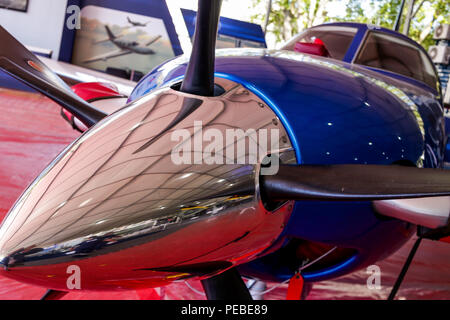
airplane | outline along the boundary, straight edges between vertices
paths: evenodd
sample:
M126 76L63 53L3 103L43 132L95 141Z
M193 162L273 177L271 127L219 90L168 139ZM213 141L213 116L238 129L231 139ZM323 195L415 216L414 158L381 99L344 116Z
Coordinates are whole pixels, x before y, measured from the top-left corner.
M105 43L110 41L110 40L109 36L108 38L105 38L97 41L93 41L93 43L94 45L99 44ZM126 34L122 33L119 33L121 34L115 34L115 37L116 39L121 38Z
M152 39L148 42L143 45L136 41L119 40L117 36L113 33L107 25L105 25L106 33L107 31L109 41L119 48L119 50L111 52L90 58L83 61L83 63L90 63L98 61L106 61L112 58L118 57L134 53L142 55L150 55L155 54L155 51L147 47L160 39L163 36L159 35Z
M139 22L135 21L132 21L128 16L127 18L128 21L132 26L137 27L146 27L150 22L151 21L144 23Z
M128 17L127 18L128 22L134 26L140 26L144 27L147 26L148 23L150 23L150 21L146 23L135 22L133 21ZM93 44L100 44L105 42L110 41L110 38L106 38L108 39L104 39L97 41L93 42ZM120 34L115 36L116 39L124 36L124 34L122 33ZM130 27L128 27L124 29L128 29Z
M88 129L59 155L17 199L0 228L0 275L50 289L43 299L59 299L67 293L68 267L75 265L82 271L81 290L121 290L164 286L176 281L199 278L209 300L252 300L242 277L282 283L289 280L290 297L301 298L302 283L312 283L345 275L371 265L395 252L416 233L418 238L389 297L393 299L420 244L423 239L450 242L450 171L441 168L447 158L442 95L436 71L426 51L414 41L395 31L358 23L330 23L308 29L290 41L282 50L250 49L214 50L221 4L221 0L199 0L197 23L191 55L173 59L151 71L135 88L124 104L103 112L101 103L118 101L118 95L110 87L99 91L100 84L83 84L73 90L5 30L0 28L0 68L55 101ZM207 132L223 137L229 129L242 130L241 141L260 136L255 148L245 148L244 157L235 159L240 139L214 144ZM193 162L176 162L173 158L181 149ZM193 208L193 217L183 214ZM194 139L194 148L186 148ZM231 146L233 154L224 153Z

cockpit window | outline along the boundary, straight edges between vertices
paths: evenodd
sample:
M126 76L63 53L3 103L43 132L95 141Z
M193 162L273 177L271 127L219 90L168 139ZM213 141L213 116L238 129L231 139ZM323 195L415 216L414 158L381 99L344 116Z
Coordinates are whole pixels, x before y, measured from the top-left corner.
M343 60L348 49L357 31L358 28L334 26L322 26L309 29L295 37L282 48L284 50L289 50L294 51L295 44L298 42L302 42L313 43L317 39L321 40L330 54L331 58Z
M386 70L416 79L425 83L435 89L437 81L433 66L424 52L414 45L409 42L398 37L376 32L370 32L354 63Z

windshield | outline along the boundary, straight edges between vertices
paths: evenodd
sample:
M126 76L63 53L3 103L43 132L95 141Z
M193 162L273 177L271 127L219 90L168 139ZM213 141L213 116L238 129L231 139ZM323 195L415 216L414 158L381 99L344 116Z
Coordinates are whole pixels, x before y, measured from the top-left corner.
M357 28L332 26L324 26L313 28L307 30L295 37L281 49L286 50L294 51L295 44L298 42L302 42L313 43L316 39L320 39L324 44L330 55L333 59L343 60L348 49L357 31Z
M435 72L431 62L423 51L417 46L395 36L390 35L377 32L370 32L359 54L355 61L355 63L375 68L387 70L396 73L421 81L436 89L436 85L437 81Z

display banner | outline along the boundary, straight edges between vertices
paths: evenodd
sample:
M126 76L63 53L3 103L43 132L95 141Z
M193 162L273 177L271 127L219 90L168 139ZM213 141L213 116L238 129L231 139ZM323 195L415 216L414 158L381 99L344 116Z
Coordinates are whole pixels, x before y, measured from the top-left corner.
M61 45L59 60L69 62L87 68L111 73L119 71L124 72L130 71L145 74L161 63L182 53L179 41L165 1L161 0L131 0L127 1L115 0L68 0L66 19Z

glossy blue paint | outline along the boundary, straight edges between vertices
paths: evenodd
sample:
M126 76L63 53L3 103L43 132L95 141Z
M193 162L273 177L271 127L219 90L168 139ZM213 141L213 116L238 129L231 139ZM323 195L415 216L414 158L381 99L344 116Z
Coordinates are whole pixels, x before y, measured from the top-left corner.
M306 281L320 281L344 275L375 263L379 260L383 259L399 249L415 231L415 226L393 219L380 219L373 211L372 202L340 202L336 203L330 202L303 201L297 202L290 220L281 237L287 242L293 238L307 239L309 241L322 243L345 248L355 249L357 253L335 265L325 269L313 271L304 270L302 274ZM290 262L293 258L288 258L285 251L277 250L267 255L240 267L240 271L244 274L271 281L284 281L295 273L295 267Z
M358 50L362 41L367 33L367 29L366 28L362 28L360 27L355 35L355 36L347 51L347 52L343 59L344 62L352 62L352 61Z
M240 39L252 41L260 43L262 48L266 48L267 47L264 33L260 25L243 21L222 17L221 16L218 29L218 34L232 37ZM181 9L182 14L190 37L192 38L194 34L196 21L196 17L197 13L194 11L186 9Z
M446 142L445 151L444 160L447 166L446 168L448 169L448 165L450 162L450 121L449 112L450 111L446 110L445 122L445 126L446 130L445 133L447 141Z
M370 79L380 79L381 85L390 86L395 90L396 82L389 77L357 67L323 58L316 58L296 53L285 53L283 57L271 56L269 51L253 50L253 56L231 57L218 57L216 63L216 72L252 85L258 93L270 98L270 104L277 105L296 132L296 139L299 143L302 162L309 163L389 163L406 159L416 164L423 152L423 141L417 121L411 109L400 102L399 98L391 94L387 95L384 88L371 82ZM180 76L184 73L185 65L181 63L171 70L161 68L145 78L130 97L131 101L138 95L145 94L148 90ZM416 87L411 87L411 95L421 94ZM412 103L405 93L402 98L409 99L408 103ZM159 78L164 74L164 79Z
M434 90L425 85L421 85L399 76L332 59L285 51L256 50L228 51L218 51L216 62L216 76L226 78L240 83L263 99L277 114L289 133L300 163L311 164L387 164L398 163L432 167L442 166L445 149L445 135L443 110ZM303 202L297 201L292 216L281 237L287 242L294 237L356 250L357 254L326 269L313 272L304 271L305 281L318 281L342 275L373 263L392 253L405 243L414 232L414 227L401 221L382 219L376 215L371 202ZM187 57L180 57L154 70L140 82L129 99L133 100L158 87L181 80L186 67ZM243 273L281 282L296 271L281 263L280 249L241 267ZM362 40L368 26L348 23L343 25L356 26L359 30L356 36ZM350 47L345 61L355 54L359 43L354 41Z
M264 279L268 281L278 282L287 281L293 276L293 271L285 265L281 265L275 260L280 258L276 255L268 256L262 259L256 260L248 264L238 267L240 273L253 277ZM361 265L361 258L356 254L338 264L322 270L314 272L303 271L301 272L303 279L307 282L315 282L346 274L354 270L356 266ZM267 258L272 258L271 260Z
M345 270L350 266L356 261L357 261L357 255L354 255L349 259L340 264L323 270L318 272L313 273L303 272L302 275L305 280L309 281L313 281L322 278L326 278L327 276L334 275L342 271L343 270Z
M401 80L410 84L421 88L428 91L434 95L437 100L438 98L438 92L436 88L432 88L426 84L422 82L415 79L391 72L390 71L364 66L364 67L368 69L382 74L392 78Z

